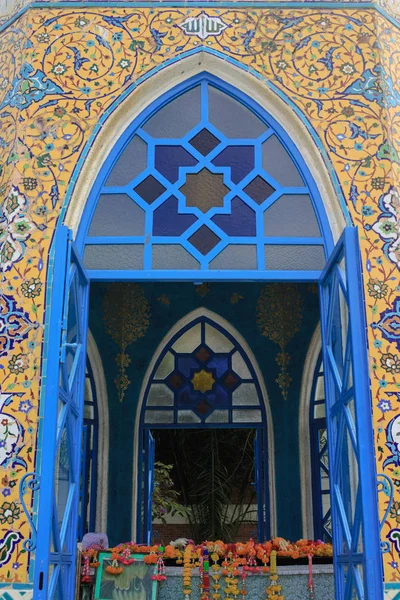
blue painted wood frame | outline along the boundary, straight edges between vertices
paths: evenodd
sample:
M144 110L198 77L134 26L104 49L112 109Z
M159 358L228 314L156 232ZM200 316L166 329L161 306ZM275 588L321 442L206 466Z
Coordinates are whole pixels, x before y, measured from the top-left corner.
M336 599L341 600L383 600L383 584L382 563L380 547L376 479L374 455L372 417L369 381L365 313L357 228L347 227L343 233L320 279L321 321L330 468L331 504L333 528ZM356 464L350 461L350 456L354 457Z
M326 417L315 417L315 410L318 405L325 405L325 398L316 400L317 387L318 379L325 377L321 368L323 364L321 351L314 371L311 394L309 414L310 434L310 444L312 487L313 515L313 521L314 539L320 539L325 541L332 542L332 537L326 523L331 519L331 513L330 508L325 514L323 507L323 496L331 494L329 489L322 489L322 470L329 477L329 457L327 466L322 460L322 456L325 452L320 447L320 436L321 430L327 430Z
M327 257L334 246L326 213L316 185L307 167L298 150L282 127L255 102L245 94L214 76L204 73L187 80L166 93L144 110L142 114L132 122L110 152L97 178L90 195L83 214L77 237L77 244L82 253L86 244L144 244L145 265L143 270L90 270L90 276L92 280L174 280L198 281L203 279L212 280L267 280L316 281L320 274L320 270L266 270L260 257L265 244L282 244L323 245ZM135 134L143 138L149 138L141 127L150 117L179 95L199 85L203 88L209 84L233 97L257 115L269 128L263 137L267 138L274 133L280 140L298 168L305 182L305 187L295 188L284 188L274 181L274 185L286 194L309 193L312 200L321 231L321 237L307 238L302 237L266 238L257 234L257 243L253 238L229 237L229 244L257 244L257 249L259 270L221 270L215 271L204 267L197 270L152 270L147 251L146 241L143 236L125 237L88 237L87 235L99 196L103 192L114 193L127 193L135 195L135 199L143 209L147 206L132 190L131 185L120 188L104 188L104 184L113 166ZM173 139L168 140L168 145L187 144L189 139L205 125L202 121L181 140ZM182 248L194 250L187 239L191 231L190 227L181 237ZM176 239L165 236L154 238L154 243L161 244L177 243ZM243 144L244 140L229 139L229 145ZM210 253L207 260L211 259L218 251L220 243ZM204 257L194 251L195 258L202 264ZM145 169L140 178L150 175L149 169ZM256 176L253 169L250 179ZM198 159L206 160L198 153ZM180 211L185 212L185 207L181 206ZM204 217L199 211L198 218ZM262 175L268 180L269 175ZM157 174L159 181L162 176ZM272 198L279 195L278 191ZM208 123L207 128L212 129Z
M39 501L38 527L40 531L38 538L34 584L34 600L68 600L74 597L75 589L76 545L78 522L78 513L84 381L85 374L88 296L89 281L74 248L71 233L63 226L58 229L55 240L53 273L54 279L52 292L50 326L44 395L43 454L41 469L41 493ZM57 458L61 473L62 453L66 449L67 490L60 503L60 496L56 497L55 475Z

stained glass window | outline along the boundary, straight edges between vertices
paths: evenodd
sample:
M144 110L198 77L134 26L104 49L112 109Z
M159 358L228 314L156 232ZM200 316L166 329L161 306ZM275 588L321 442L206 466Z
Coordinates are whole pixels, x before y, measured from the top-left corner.
M325 252L320 220L315 211L315 199L307 184L308 178L300 171L293 147L290 152L283 143L272 120L266 115L261 116L205 77L201 82L173 98L156 111L134 131L107 172L99 189L97 204L86 239L85 264L91 270L152 271L158 278L168 271L194 272L201 270L217 270L228 277L231 271L321 270L325 263Z
M332 542L332 529L330 501L329 464L325 404L324 379L322 356L320 356L317 365L314 376L311 401L310 406L310 432L311 454L313 481L312 480L313 497L314 538Z
M250 360L234 338L218 324L205 317L199 317L176 334L165 348L158 359L147 386L145 396L144 425L171 425L190 426L203 423L253 425L264 422L260 387Z

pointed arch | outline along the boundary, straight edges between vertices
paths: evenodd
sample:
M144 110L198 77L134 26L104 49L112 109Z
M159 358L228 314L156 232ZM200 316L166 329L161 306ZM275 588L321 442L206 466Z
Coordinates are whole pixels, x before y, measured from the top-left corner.
M289 132L294 147L301 150L301 154L314 181L325 210L333 240L337 240L349 218L344 202L339 200L341 196L332 179L334 171L327 166L329 162L316 134L304 116L291 104L289 99L281 96L271 83L261 79L238 62L203 49L190 53L178 61L166 61L163 69L155 74L149 73L141 84L134 86L116 102L102 118L96 131L84 150L85 160L79 163L79 170L73 179L61 217L78 237L77 242L82 246L85 227L82 218L87 207L93 185L108 157L110 151L126 133L127 122L133 125L147 112L152 110L152 104L165 94L188 81L193 77L202 73L217 77L225 84L244 94L275 120L283 130Z
M142 382L137 408L133 441L133 475L132 480L133 484L132 495L132 539L136 539L136 528L138 495L137 494L140 428L143 420L143 414L146 408L145 402L149 385L164 353L165 349L178 334L197 320L201 318L207 319L210 323L214 323L236 341L238 345L246 356L257 380L263 405L263 411L265 415L265 426L267 430L268 456L269 502L271 536L276 534L277 521L276 512L275 479L274 444L274 435L272 417L266 386L262 374L252 350L238 331L227 321L214 312L202 307L189 313L174 325L159 344L148 367Z

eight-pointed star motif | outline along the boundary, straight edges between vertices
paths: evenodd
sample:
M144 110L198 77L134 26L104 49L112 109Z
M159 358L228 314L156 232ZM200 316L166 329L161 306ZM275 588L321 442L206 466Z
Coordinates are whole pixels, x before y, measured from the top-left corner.
M199 173L191 173L187 174L185 184L179 189L186 196L186 206L199 208L204 213L215 207L222 207L224 203L224 198L230 190L223 182L223 175L212 173L204 167Z

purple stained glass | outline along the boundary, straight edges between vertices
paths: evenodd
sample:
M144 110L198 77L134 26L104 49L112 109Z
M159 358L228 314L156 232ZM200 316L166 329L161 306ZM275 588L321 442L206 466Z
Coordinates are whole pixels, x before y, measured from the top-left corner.
M151 175L150 175L134 188L135 192L145 201L149 204L153 203L158 197L162 195L166 188L157 180Z
M195 137L191 139L189 143L199 152L204 156L208 155L221 141L204 127Z
M179 172L179 167L194 166L199 162L186 150L180 146L155 146L155 167L166 179L172 183L174 183L178 180Z
M178 358L178 369L185 377L190 378L191 374L192 374L192 370L199 370L199 363L190 355L186 356L181 354Z
M254 146L228 146L211 162L216 166L231 167L231 179L233 183L237 184L254 169Z
M226 355L215 355L214 358L207 363L207 368L214 370L218 378L219 377L220 377L227 371L228 367L228 356Z
M186 214L178 214L178 201L175 196L171 196L155 210L153 218L153 236L179 236L183 233L197 220L197 216Z
M256 236L256 216L254 210L252 209L238 197L234 197L231 202L231 214L227 215L217 215L213 217L212 221L225 232L229 236Z
M210 229L207 226L203 225L189 238L189 241L201 254L206 255L220 242L220 238Z

